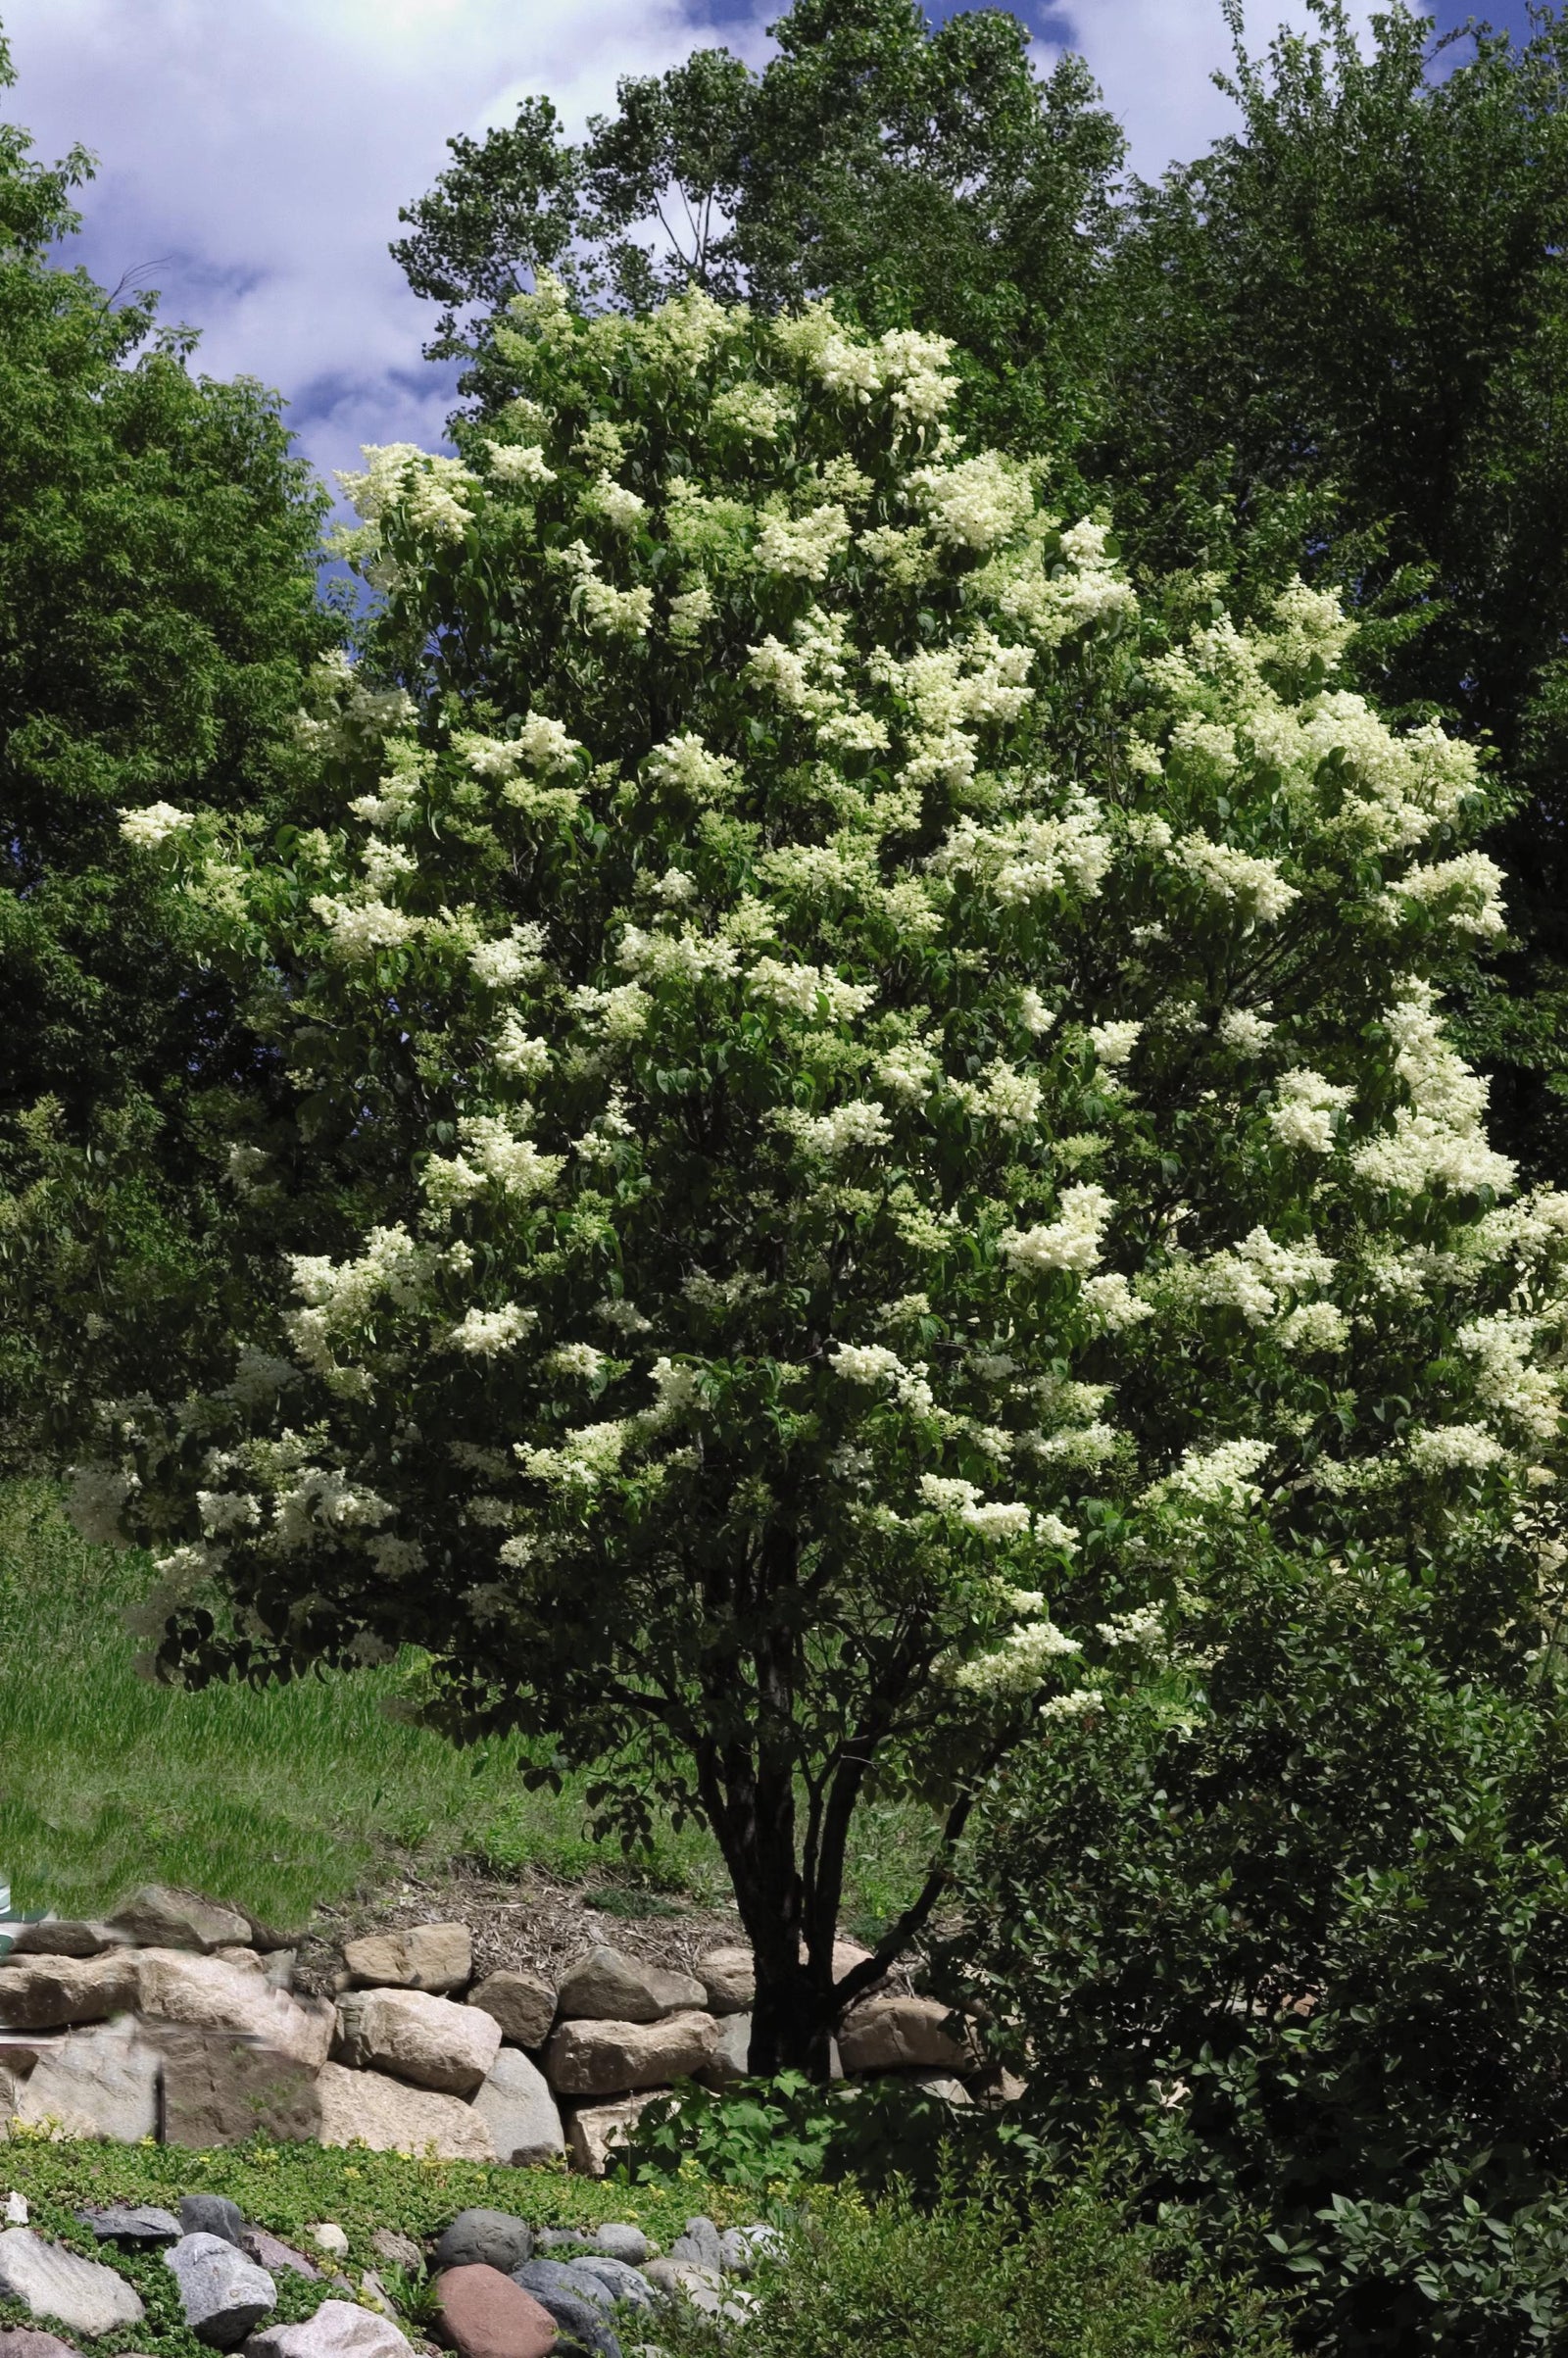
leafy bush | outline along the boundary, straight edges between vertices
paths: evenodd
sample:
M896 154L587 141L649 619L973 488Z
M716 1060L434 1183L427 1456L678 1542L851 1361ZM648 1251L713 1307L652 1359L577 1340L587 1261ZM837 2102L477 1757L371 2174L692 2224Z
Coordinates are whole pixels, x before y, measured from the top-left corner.
M1155 2199L1188 2208L1206 2236L1249 2234L1249 2214L1268 2215L1254 2257L1266 2280L1300 2286L1314 2348L1510 2353L1556 2344L1568 2313L1568 1876L1560 1856L1568 1775L1562 1719L1547 1688L1507 1667L1452 1584L1373 1578L1341 1562L1321 1584L1259 1576L1227 1601L1206 1691L1144 1693L1022 1753L991 1793L967 1884L973 1959L1016 2061L1030 2059L1037 2129L1069 2148L1099 2134L1107 2108L1135 2141ZM1497 1657L1490 1682L1448 1665Z
M935 2353L962 2353L964 2358L1189 2358L1221 2350L1248 2358L1281 2358L1286 2344L1255 2298L1193 2279L1161 2276L1162 2239L1126 2224L1092 2186L1020 2211L984 2181L962 2197L950 2185L935 2207L918 2206L902 2186L875 2203L852 2191L822 2196L786 2235L789 2256L757 2280L758 2307L743 2328L746 2358L934 2358ZM659 2341L669 2358L706 2358L743 2346L733 2329L688 2312L660 2321Z

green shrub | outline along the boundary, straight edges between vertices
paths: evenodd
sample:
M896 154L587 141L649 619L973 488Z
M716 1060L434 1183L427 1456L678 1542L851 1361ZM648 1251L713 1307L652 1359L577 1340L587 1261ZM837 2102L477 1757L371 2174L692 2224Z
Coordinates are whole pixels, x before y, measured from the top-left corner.
M1108 2109L1147 2169L1152 2200L1180 2206L1207 2239L1248 2237L1254 2213L1267 2219L1252 2255L1264 2281L1298 2286L1310 2347L1340 2352L1516 2353L1559 2344L1568 2327L1568 1882L1561 1854L1568 1792L1563 1718L1548 1689L1470 1623L1462 1596L1340 1568L1322 1584L1254 1582L1227 1604L1206 1688L1180 1700L1152 1687L1022 1754L989 1796L967 1878L969 1929L953 1970L982 1984L1016 2062L1030 2058L1037 2133L1068 2152L1102 2135ZM1492 1677L1460 1675L1448 1664L1492 1655Z
M1161 2275L1161 2239L1128 2225L1092 2186L1021 2211L983 2179L974 2191L960 2196L950 2184L934 2206L917 2205L902 2186L876 2201L848 2190L817 2196L803 2219L786 2231L787 2256L754 2283L759 2305L741 2332L688 2313L660 2320L659 2341L668 2358L708 2358L744 2348L747 2358L1198 2358L1198 2353L1246 2353L1246 2358L1282 2358L1286 2344L1256 2299L1220 2286Z

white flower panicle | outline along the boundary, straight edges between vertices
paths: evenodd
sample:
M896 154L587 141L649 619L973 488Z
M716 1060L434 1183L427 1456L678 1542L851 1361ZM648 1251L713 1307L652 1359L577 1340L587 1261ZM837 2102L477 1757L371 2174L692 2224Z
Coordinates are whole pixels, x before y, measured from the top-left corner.
M1323 1075L1308 1067L1295 1067L1281 1075L1275 1090L1276 1102L1268 1116L1270 1126L1282 1145L1319 1154L1330 1154L1335 1147L1336 1119L1354 1100L1353 1086L1330 1083Z
M188 830L194 822L194 814L166 802L161 801L139 809L122 807L119 812L121 836L137 849L156 850L175 835Z
M1025 1230L1009 1229L1000 1238L1000 1249L1004 1264L1023 1275L1044 1274L1059 1270L1077 1276L1086 1276L1099 1264L1103 1235L1114 1204L1102 1186L1089 1181L1062 1190L1058 1219Z

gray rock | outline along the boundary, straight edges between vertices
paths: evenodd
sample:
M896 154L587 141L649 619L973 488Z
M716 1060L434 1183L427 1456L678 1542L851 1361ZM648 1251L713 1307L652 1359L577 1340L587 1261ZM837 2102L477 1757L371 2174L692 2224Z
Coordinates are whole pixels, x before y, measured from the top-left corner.
M605 2320L605 2312L613 2305L612 2296L594 2280L577 2280L567 2268L548 2260L536 2260L513 2272L513 2280L548 2312L561 2330L595 2358L621 2358L619 2341Z
M46 2332L23 2328L0 2329L0 2358L76 2358L72 2346Z
M543 2228L536 2231L534 2236L535 2250L542 2251L581 2248L588 2240L588 2231L552 2228Z
M509 2275L532 2260L535 2240L533 2231L521 2218L494 2209L474 2206L458 2214L441 2235L431 2260L432 2272L465 2265L487 2265Z
M225 1946L250 1946L253 1922L247 1915L190 1892L168 1887L145 1886L109 1916L108 1927L141 1945L207 1952Z
M186 2326L204 2344L225 2351L236 2348L276 2305L276 2290L272 2278L224 2237L206 2232L190 2233L165 2253L165 2263L175 2277Z
M146 2312L137 2293L117 2272L99 2262L82 2258L39 2237L30 2228L12 2228L0 2234L0 2294L21 2303L34 2316L50 2316L83 2336L95 2337L121 2327L139 2325Z
M721 2273L724 2263L720 2235L716 2225L704 2215L687 2218L683 2234L670 2246L670 2259Z
M156 2206L116 2206L80 2208L75 2215L102 2240L138 2246L156 2246L176 2241L184 2231L179 2222L172 2213Z
M707 2007L707 1996L702 1983L687 1975L668 1972L602 1944L587 1952L571 1966L558 1993L558 2012L563 2021L577 2019L651 2024L670 2014Z
M418 2242L397 2231L383 2228L375 2231L371 2238L372 2247L381 2259L416 2275L424 2268L424 2255Z
M645 2024L628 2020L573 2019L562 2022L552 2036L543 2057L545 2074L555 2091L571 2095L601 2095L651 2088L705 2072L718 2043L719 2023L706 2012L689 2011Z
M513 2281L548 2306L547 2294L561 2292L591 2301L598 2307L608 2308L613 2305L614 2295L596 2278L583 2283L577 2276L577 2263L536 2256L511 2270Z
M321 2303L310 2319L297 2324L272 2326L250 2337L245 2344L245 2358L412 2358L410 2343L392 2323L354 2302L329 2299Z
M505 2039L522 2048L536 2049L542 2046L552 2028L556 2011L556 1993L551 1985L532 1973L505 1970L493 1973L470 1991L466 2003L489 2013L500 2025Z
M292 1947L282 1947L268 1953L263 1961L263 1976L269 1985L289 1994L293 1990L298 1951Z
M206 2235L218 2236L238 2248L243 2248L242 2240L246 2224L243 2213L231 2199L210 2192L197 2192L181 2197L179 2203L179 2221L182 2235Z
M595 2250L635 2267L640 2267L650 2256L651 2248L647 2235L635 2225L623 2223L607 2223L593 2231L591 2240Z
M241 2247L258 2265L275 2277L280 2273L297 2275L309 2281L321 2282L321 2273L310 2259L264 2229L248 2225L244 2231Z
M42 2051L32 2073L16 2094L14 2108L17 2119L28 2128L54 2124L63 2135L133 2142L157 2134L159 2057L129 2019L83 2029Z
M970 2106L973 2100L963 2083L953 2076L936 2072L913 2072L905 2076L906 2084L952 2105Z
M718 2039L710 2059L702 2076L704 2083L711 2088L723 2088L735 2085L749 2076L749 2056L753 2020L751 2013L731 2013L720 2018Z
M565 2142L559 2111L547 2082L531 2059L517 2047L502 2047L472 2100L472 2109L490 2129L499 2161L525 2168L557 2161L564 2154Z
M717 2315L723 2298L722 2281L718 2272L671 2256L649 2261L643 2272L645 2279L661 2296L669 2301L684 2300L707 2314Z
M606 2286L613 2300L630 2302L638 2307L653 2307L655 2298L638 2267L605 2254L593 2252L582 2254L570 2264L571 2272L578 2277L590 2276Z
M750 2277L760 2260L782 2259L786 2254L786 2246L777 2230L765 2223L727 2230L720 2235L720 2249L725 2272L733 2276Z

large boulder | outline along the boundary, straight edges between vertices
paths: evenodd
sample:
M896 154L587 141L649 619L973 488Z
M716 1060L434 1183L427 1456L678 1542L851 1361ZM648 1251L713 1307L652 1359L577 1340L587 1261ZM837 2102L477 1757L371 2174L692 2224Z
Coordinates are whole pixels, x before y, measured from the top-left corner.
M28 2030L62 2027L100 2021L132 2008L137 2004L138 1985L136 1960L132 1951L111 1950L91 1957L55 1956L9 1959L0 1965L0 2026Z
M109 1916L108 1929L145 1946L199 1951L252 1944L253 1921L247 1914L181 1890L159 1886L143 1887Z
M719 2016L746 2013L752 2008L755 1996L755 1959L750 1946L726 1945L710 1951L696 1959L695 1972L703 1984L709 2010Z
M380 1989L347 1994L338 2005L336 2058L358 2067L383 2070L420 2087L455 2095L469 2095L482 2084L503 2043L501 2028L492 2015L415 1989Z
M314 2072L325 2061L331 2048L333 2011L325 2000L302 2000L272 1986L259 1968L246 1967L216 1957L172 1949L148 1948L137 1953L135 1965L141 2013L152 2019L191 2027L242 2034Z
M598 2280L591 2277L578 2278L568 2265L538 2259L514 2274L514 2281L519 2283L551 2315L573 2350L592 2353L594 2358L621 2358L619 2342L603 2315L613 2307L613 2297Z
M655 2304L653 2295L640 2268L600 2252L578 2254L570 2264L574 2275L594 2278L608 2290L613 2300L630 2302L634 2306L652 2308Z
M74 2346L43 2331L24 2328L0 2328L0 2358L74 2358Z
M717 2020L705 2012L681 2012L654 2022L571 2020L560 2024L544 2052L544 2072L553 2089L568 2095L600 2095L642 2089L700 2075L710 2063L719 2040Z
M144 2322L145 2310L138 2293L113 2269L71 2252L38 2236L30 2228L13 2228L0 2233L0 2296L20 2302L33 2315L54 2318L78 2334L90 2338Z
M518 2047L538 2049L549 2036L556 2013L556 1993L552 1986L530 1973L503 1969L490 1975L469 1992L466 2003L489 2013L500 2024L503 2038Z
M491 2163L497 2158L486 2122L460 2098L416 2088L372 2070L352 2070L328 2061L318 2076L318 2088L321 2109L320 2143L335 2147L363 2140L370 2149Z
M559 2112L545 2077L524 2052L510 2046L499 2051L484 2081L472 2100L472 2109L488 2125L500 2162L521 2167L536 2166L561 2160L565 2144Z
M165 2264L175 2278L186 2327L203 2343L222 2351L234 2349L276 2305L276 2289L271 2277L225 2236L202 2232L188 2234L164 2253Z
M155 2024L147 2032L163 2057L162 2135L165 2142L200 2150L242 2142L256 2135L276 2142L308 2142L318 2137L321 2118L316 2067L232 2032L180 2025Z
M650 2024L673 2013L705 2007L707 2000L703 1984L688 1975L669 1972L626 1955L607 1945L599 1945L577 1960L569 1969L558 1992L558 2013L563 2022L575 2019Z
M344 1961L355 1983L363 1987L408 1988L437 1994L464 1986L472 1974L471 1939L467 1927L457 1923L442 1923L372 1935L345 1943Z
M309 2320L290 2325L275 2325L250 2336L245 2344L245 2358L412 2358L412 2345L392 2322L354 2302L330 2299L321 2303Z
M845 2071L851 2073L907 2069L973 2071L979 2061L971 2046L946 2029L952 2010L936 1998L886 1994L869 1998L853 2008L841 2025L838 2041Z
M475 2264L447 2269L435 2281L436 2330L440 2337L463 2358L548 2358L557 2342L556 2322L547 2308L505 2274L487 2265Z
M49 2124L66 2137L104 2138L132 2143L157 2135L159 2067L158 2051L128 2019L75 2031L70 2038L44 2050L28 2079L17 2089L13 2117L25 2128L41 2129Z
M632 2130L644 2109L659 2098L671 2092L667 2088L630 2095L614 2103L578 2107L567 2116L564 2122L569 2162L574 2170L591 2177L604 2177L616 2144Z

